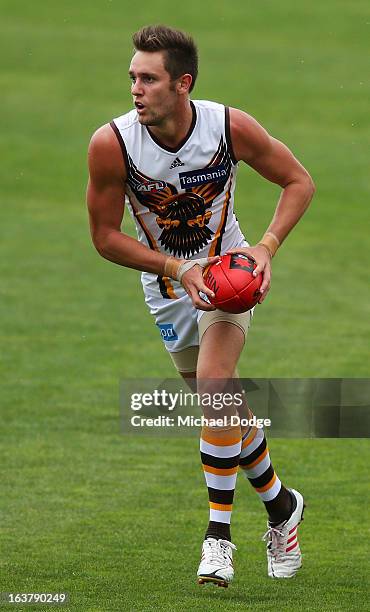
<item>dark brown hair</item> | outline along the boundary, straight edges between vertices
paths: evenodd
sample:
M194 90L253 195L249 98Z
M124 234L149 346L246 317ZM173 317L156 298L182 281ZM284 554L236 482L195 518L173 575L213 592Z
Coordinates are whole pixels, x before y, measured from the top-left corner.
M164 66L173 81L184 74L190 74L193 78L189 91L192 91L198 74L198 55L197 48L191 36L181 31L162 25L155 25L153 26L145 26L135 33L132 38L135 50L150 52L164 51Z

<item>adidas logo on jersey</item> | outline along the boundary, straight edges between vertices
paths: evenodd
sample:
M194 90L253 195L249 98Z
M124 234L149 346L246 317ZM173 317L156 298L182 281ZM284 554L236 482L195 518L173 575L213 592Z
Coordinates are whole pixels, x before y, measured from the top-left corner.
M180 157L177 157L172 163L170 167L170 169L173 169L178 167L186 165L178 158Z

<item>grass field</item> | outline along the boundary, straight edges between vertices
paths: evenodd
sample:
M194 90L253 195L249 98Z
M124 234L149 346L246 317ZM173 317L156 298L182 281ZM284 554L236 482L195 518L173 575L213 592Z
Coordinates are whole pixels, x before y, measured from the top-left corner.
M264 305L258 309L239 368L245 377L369 377L370 295L368 279L369 217L368 146L370 134L368 108L370 86L368 66L369 8L365 1L300 4L292 1L236 2L141 3L135 12L128 2L74 0L48 3L2 0L0 30L2 111L0 115L0 183L2 210L0 251L1 375L1 404L0 591L70 591L68 610L110 612L253 610L366 610L367 440L272 440L272 458L283 480L306 493L308 507L301 533L306 562L296 580L276 583L267 579L263 546L264 514L244 481L238 483L232 533L237 546L235 583L226 591L197 587L194 579L207 512L206 493L199 464L197 439L168 440L119 434L118 381L126 377L171 376L171 364L143 302L138 273L116 267L98 257L91 246L84 203L87 143L94 128L131 108L126 73L131 51L130 33L145 23L164 22L192 31L200 46L201 70L194 98L208 98L246 109L289 146L312 173L318 190L312 207L274 261L273 289ZM236 203L238 217L250 241L258 240L269 221L279 192L246 168L241 168Z

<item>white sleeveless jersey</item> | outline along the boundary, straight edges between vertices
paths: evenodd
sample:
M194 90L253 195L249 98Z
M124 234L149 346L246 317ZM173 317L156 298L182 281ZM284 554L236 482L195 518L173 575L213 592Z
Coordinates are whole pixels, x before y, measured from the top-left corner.
M126 197L128 207L136 225L139 240L154 250L180 258L188 259L223 254L229 249L246 243L233 210L237 164L232 151L229 124L229 109L221 104L208 101L192 101L193 119L189 132L181 143L175 148L166 147L159 143L148 127L139 124L136 109L113 120L111 125L120 143L127 170ZM183 287L169 278L143 272L142 279L146 296L157 296L163 299L175 299L183 295Z

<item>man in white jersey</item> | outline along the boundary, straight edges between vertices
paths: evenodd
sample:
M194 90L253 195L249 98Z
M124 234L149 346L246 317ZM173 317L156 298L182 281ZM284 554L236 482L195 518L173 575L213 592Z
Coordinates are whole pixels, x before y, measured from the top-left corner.
M210 380L213 391L217 382L237 378L237 363L244 344L250 321L250 312L234 315L216 309L204 298L213 296L203 281L202 269L225 253L243 254L253 258L257 265L255 272L263 275L260 304L270 288L271 258L309 205L315 188L310 176L285 145L269 135L261 125L245 112L208 101L189 100L198 72L197 50L191 36L164 26L148 26L133 35L135 51L129 68L135 109L101 127L93 136L89 148L89 180L87 196L93 244L103 257L117 264L141 270L145 300L160 330L163 341L178 371L190 384L196 380L203 392ZM230 524L237 470L241 469L260 497L268 513L267 546L268 576L278 578L293 577L301 565L301 555L296 530L302 518L304 505L302 495L297 491L283 487L272 466L264 434L252 427L230 426L222 428L202 427L200 450L209 498L209 521L204 540L198 574L199 583L211 582L226 587L234 576ZM261 240L255 246L249 246L234 214L235 177L239 161L245 162L266 179L281 186L282 192L271 222ZM136 223L138 240L126 235L121 229L125 201Z

